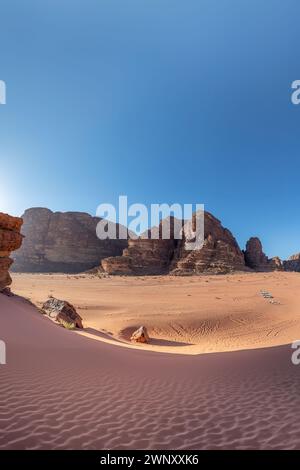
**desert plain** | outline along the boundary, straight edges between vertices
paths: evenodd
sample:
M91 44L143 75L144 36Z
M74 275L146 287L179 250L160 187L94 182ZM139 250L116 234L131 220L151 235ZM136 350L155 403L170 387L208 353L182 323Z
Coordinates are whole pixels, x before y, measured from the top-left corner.
M100 277L89 275L13 274L13 298L0 294L1 338L6 344L6 364L0 366L0 449L300 449L300 425L297 412L300 406L300 367L291 362L291 342L300 338L299 274L274 272L192 277ZM84 330L69 331L50 320L36 309L51 295L71 301L83 318ZM148 345L130 344L130 331L142 324L147 326L151 340ZM260 291L269 292L273 297L264 297Z
M77 275L57 274L13 274L13 284L15 293L28 299L39 307L51 296L68 301L73 304L83 320L84 331L79 333L99 341L111 342L116 345L179 354L196 354L268 347L290 343L300 338L300 299L297 294L300 290L300 273L278 272L270 273L237 273L229 275L209 276L208 275L179 277L175 276L101 276L86 274ZM131 333L143 324L147 329L151 340L149 344L133 345L130 341ZM271 296L263 297L262 292L267 292Z

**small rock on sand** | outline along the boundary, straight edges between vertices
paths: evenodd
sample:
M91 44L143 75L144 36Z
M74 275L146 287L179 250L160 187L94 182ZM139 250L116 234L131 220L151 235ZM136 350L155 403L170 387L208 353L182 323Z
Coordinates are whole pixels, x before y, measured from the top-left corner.
M136 342L144 343L148 343L150 339L146 328L143 326L142 326L136 330L132 335L130 339L131 341Z
M57 299L52 297L44 303L42 307L43 311L49 316L59 322L66 322L70 324L74 324L74 326L81 329L83 328L82 319L75 309L73 305L72 305L66 301Z

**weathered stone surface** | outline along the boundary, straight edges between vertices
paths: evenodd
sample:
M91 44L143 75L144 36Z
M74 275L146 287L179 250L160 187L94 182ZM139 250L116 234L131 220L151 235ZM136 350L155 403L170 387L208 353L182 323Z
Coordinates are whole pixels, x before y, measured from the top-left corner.
M102 260L102 266L105 272L109 274L132 274L139 275L162 274L168 272L170 261L174 251L173 243L168 240L151 240L140 239L136 240L128 240L128 249L125 249L122 256L112 257Z
M262 272L266 271L283 270L283 265L279 257L277 257L270 259L264 254L261 242L258 237L253 237L248 240L246 245L246 249L244 253L245 257L245 262L248 267L256 271Z
M171 237L169 240L161 239L164 220L160 225L158 232L158 239L143 239L142 237L137 240L129 240L128 249L125 249L122 256L115 258L104 259L102 262L103 269L110 274L161 274L170 272L177 275L182 275L206 273L225 273L236 270L242 270L246 269L243 254L234 238L229 230L223 228L220 221L206 211L204 218L204 244L202 248L192 251L186 249L186 243L193 241L193 232L195 229L195 213L191 222L184 225L183 232L183 238L180 240L174 239L174 234L183 224L175 219L176 223L174 228L174 219L171 218ZM157 233L157 229L152 229L152 234Z
M287 271L293 271L300 272L300 253L293 255L287 260L283 262L284 266L284 269Z
M42 307L43 312L52 318L61 323L66 322L73 325L78 328L83 328L82 319L75 309L73 305L66 301L57 299L52 297L44 303Z
M10 257L11 251L18 249L21 245L22 241L22 237L20 231L22 223L22 219L16 217L12 217L4 213L0 213L0 291L4 290L8 286L11 284L11 279L8 271L13 261Z
M220 221L211 214L205 211L204 218L204 242L201 249L190 250L186 250L186 242L193 240L191 234L195 229L195 220L196 214L193 215L193 219L184 226L184 237L183 241L179 246L173 260L171 268L172 274L183 275L207 273L218 274L226 273L238 270L245 270L244 256L231 232L222 226Z
M12 270L20 272L55 272L78 273L98 266L103 258L120 255L127 244L127 240L101 240L96 237L96 226L101 219L93 217L86 213L76 212L54 212L45 208L33 208L25 211L23 217L24 221L23 232L25 239L21 249L14 254L15 263Z
M272 270L280 271L284 270L284 264L280 258L276 256L270 259L269 260L270 265Z
M128 239L128 247L123 252L122 256L112 257L102 260L102 267L107 274L131 275L146 275L163 274L168 272L170 265L178 240L174 240L174 217L161 222L160 226L153 228L136 239ZM170 239L161 239L163 229L170 226ZM157 239L148 238L151 236Z
M145 343L149 343L150 339L146 328L143 326L142 326L136 330L132 335L130 339L133 342Z

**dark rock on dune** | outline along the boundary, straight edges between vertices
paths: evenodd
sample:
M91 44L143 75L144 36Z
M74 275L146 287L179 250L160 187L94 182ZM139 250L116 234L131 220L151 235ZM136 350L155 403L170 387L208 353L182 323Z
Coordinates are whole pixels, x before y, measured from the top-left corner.
M11 252L17 249L21 246L22 242L22 234L21 236L20 231L22 224L22 218L12 217L4 213L0 213L0 291L4 290L5 288L11 284L11 279L8 271L14 261L10 257Z
M86 213L76 212L54 212L45 208L33 208L25 211L23 216L24 222L22 233L26 236L21 249L14 254L14 265L13 270L19 272L55 272L76 273L88 270L98 266L103 258L120 255L127 244L127 240L100 240L96 234L97 223L101 220Z
M74 325L74 327L82 329L83 328L82 319L75 309L73 305L66 301L57 299L52 297L44 303L42 307L42 311L46 314L60 323L65 322L70 325Z

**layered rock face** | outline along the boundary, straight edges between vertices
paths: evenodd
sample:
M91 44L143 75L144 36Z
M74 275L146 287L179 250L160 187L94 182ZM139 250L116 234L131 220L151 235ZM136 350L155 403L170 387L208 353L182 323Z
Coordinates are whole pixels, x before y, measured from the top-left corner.
M186 250L185 245L186 238L191 230L195 232L195 220L196 214L193 215L192 221L185 226L184 237L183 241L179 246L175 254L171 269L172 274L182 275L208 273L217 274L227 273L238 270L245 270L245 263L243 254L231 232L222 226L221 222L210 213L205 212L204 217L204 241L202 249L190 250Z
M44 303L42 307L42 311L46 314L52 318L54 318L57 322L62 323L66 322L68 324L74 327L82 329L83 328L82 319L78 313L73 305L66 301L57 299L52 297Z
M127 244L127 240L99 240L96 234L96 227L100 219L85 213L75 212L54 212L45 208L32 208L25 211L23 216L24 223L22 232L25 236L21 249L14 254L15 263L12 270L20 272L55 272L78 273L98 266L103 258L120 255Z
M128 247L123 252L122 256L112 257L102 260L102 268L109 274L120 274L145 275L164 274L168 272L178 241L174 239L174 218L163 220L159 227L155 227L150 230L136 239L128 239ZM170 233L170 239L162 239L163 227L169 227Z
M242 270L246 269L243 254L230 231L222 227L221 222L209 213L205 211L204 218L204 244L201 249L191 250L186 250L186 241L193 241L191 234L195 229L195 215L190 223L184 224L182 240L178 240L171 237L169 240L161 239L162 223L159 230L159 239L147 239L129 240L129 244L128 249L124 250L123 255L116 258L103 259L102 264L103 269L110 274L162 274L168 272L177 275L184 275L206 273L225 273L236 270ZM171 235L175 233L178 229L178 221L175 229L171 226ZM156 232L152 230L152 235Z
M264 254L261 242L258 237L253 237L248 240L246 245L246 249L244 253L246 266L256 271L262 272L266 271L283 270L283 265L280 259L277 257L270 259Z
M293 255L287 260L283 262L285 271L293 271L300 272L300 253L297 254Z
M10 257L11 252L17 249L21 246L22 240L22 234L21 236L20 231L22 224L22 219L16 217L12 217L4 213L0 213L0 291L11 284L11 279L8 271L13 261Z
M101 263L103 270L109 274L134 274L138 275L163 274L168 272L170 262L174 252L173 242L166 240L148 240L139 238L138 240L128 240L128 248L124 250L122 256L105 258Z

